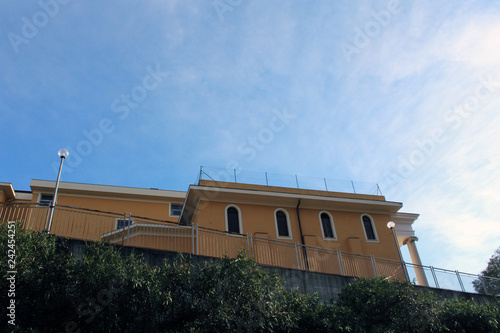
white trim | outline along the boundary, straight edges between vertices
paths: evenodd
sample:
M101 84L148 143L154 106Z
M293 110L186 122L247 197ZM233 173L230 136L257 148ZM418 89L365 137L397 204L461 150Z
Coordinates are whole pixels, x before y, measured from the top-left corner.
M274 219L275 223L276 235L277 239L293 239L292 231L290 223L290 219L289 214L287 210L283 208L276 208L274 211ZM289 236L280 236L279 234L278 225L277 223L276 214L279 210L280 211L284 212L286 219Z
M323 210L318 213L318 217L321 229L322 235L323 240L332 241L337 241L338 239L336 231L333 217L330 212L326 211ZM328 215L330 219L330 223L334 236L333 238L325 237L325 233L323 227L323 225L321 217L322 214L326 214Z
M16 192L15 196L15 200L24 201L31 201L33 198L33 193L30 193Z
M360 215L360 220L363 231L365 236L365 240L368 242L379 242L379 239L377 231L375 225L374 220L372 216L366 213L364 213ZM368 239L366 232L366 231L363 220L363 216L367 216L370 219L371 223L371 224L375 238L376 239Z
M399 245L401 247L404 245L408 238L416 237L415 232L412 227L413 223L419 218L419 214L406 213L402 212L400 213L391 214L391 220L396 223L394 230L396 234Z
M225 208L224 210L225 220L225 231L228 232L229 232L228 224L228 220L227 216L228 216L227 212L228 208L232 208L231 207L236 209L238 213L239 231L239 233L238 234L234 233L230 233L230 234L237 235L242 235L243 233L243 229L241 212L240 208L236 205L232 204L228 204Z

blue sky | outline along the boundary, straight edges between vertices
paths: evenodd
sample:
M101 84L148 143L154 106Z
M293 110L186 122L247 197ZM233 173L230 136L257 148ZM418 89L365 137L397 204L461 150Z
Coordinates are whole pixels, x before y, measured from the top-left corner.
M500 243L500 220L494 208L500 206L500 145L497 133L500 121L500 4L490 1L439 2L429 1L282 1L260 0L170 1L93 1L44 0L38 1L3 1L0 16L0 145L3 157L0 166L0 181L13 183L15 190L29 190L30 179L56 179L57 151L64 146L71 151L62 176L63 181L184 190L196 180L200 165L219 167L236 166L243 169L339 179L352 179L377 183L388 200L404 202L403 211L422 214L413 227L420 239L417 243L424 264L479 273Z

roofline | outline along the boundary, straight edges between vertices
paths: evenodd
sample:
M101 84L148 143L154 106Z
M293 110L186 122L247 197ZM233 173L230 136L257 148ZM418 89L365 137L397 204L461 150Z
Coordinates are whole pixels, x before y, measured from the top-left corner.
M287 193L281 192L269 191L261 190L259 191L251 189L238 189L222 187L216 187L219 192L233 193L238 194L251 194L266 195L276 197L281 197L295 199L315 199L317 200L321 198L322 200L329 201L349 203L367 203L376 205L381 206L389 206L401 208L403 205L399 202L366 199L362 198L353 198L339 197L310 194ZM198 190L206 190L213 191L214 187L207 186L191 185L189 189Z
M275 186L251 184L247 183L239 183L223 181L203 180L199 180L198 184L193 184L197 186L207 186L217 188L246 189L246 190L274 192L285 193L291 193L303 195L307 194L316 196L335 197L376 200L381 201L386 201L384 195L363 194L359 193L343 192L323 190L302 188Z
M227 200L222 199L217 200L217 194L223 194L246 195L274 198L288 199L293 200L302 200L302 208L308 208L304 205L304 201L315 202L327 202L333 205L338 205L337 210L354 212L359 210L353 208L353 205L359 205L369 209L364 212L370 213L393 214L402 208L403 204L399 202L392 202L384 200L376 200L363 198L339 197L328 195L301 193L291 193L271 191L251 189L232 188L211 186L190 185L186 197L183 210L179 220L180 224L190 224L199 204L200 200L226 202ZM195 194L194 192L205 192L213 194L204 196ZM296 207L295 201L291 206ZM259 204L267 204L262 202Z
M0 190L4 193L7 200L11 200L15 199L15 192L11 183L8 183L0 182Z
M187 193L183 191L177 191L131 187L92 184L68 182L59 182L59 191L66 192L79 192L86 193L86 192L114 194L121 196L146 196L160 198L173 198L184 199ZM33 179L30 185L33 192L36 190L50 189L52 192L55 187L55 181Z

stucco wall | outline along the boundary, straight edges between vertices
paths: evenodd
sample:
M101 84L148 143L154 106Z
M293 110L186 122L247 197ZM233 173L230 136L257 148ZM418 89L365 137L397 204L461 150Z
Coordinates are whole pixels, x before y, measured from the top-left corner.
M304 240L306 245L365 255L371 255L392 260L400 260L397 251L391 231L385 226L392 218L387 214L368 214L373 220L378 237L378 241L368 241L365 236L361 220L362 212L346 212L340 211L300 208L299 212ZM202 201L199 206L204 207L197 210L193 222L201 226L222 230L226 230L226 207L229 205L238 207L241 213L242 233L272 239L301 243L300 231L296 207L292 206L255 205L233 202ZM276 230L275 211L279 208L286 210L289 218L292 238L278 238ZM320 223L319 214L323 211L330 213L333 219L337 240L327 240L323 239Z

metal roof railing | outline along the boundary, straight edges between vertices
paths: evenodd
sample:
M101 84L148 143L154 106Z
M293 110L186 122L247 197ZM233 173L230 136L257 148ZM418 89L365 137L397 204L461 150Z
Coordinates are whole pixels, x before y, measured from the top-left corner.
M358 194L377 195L381 196L383 195L377 183L363 182L359 181L334 179L293 175L286 174L262 172L237 169L227 169L201 166L198 180L207 180L268 186L272 186L292 188L316 190Z

